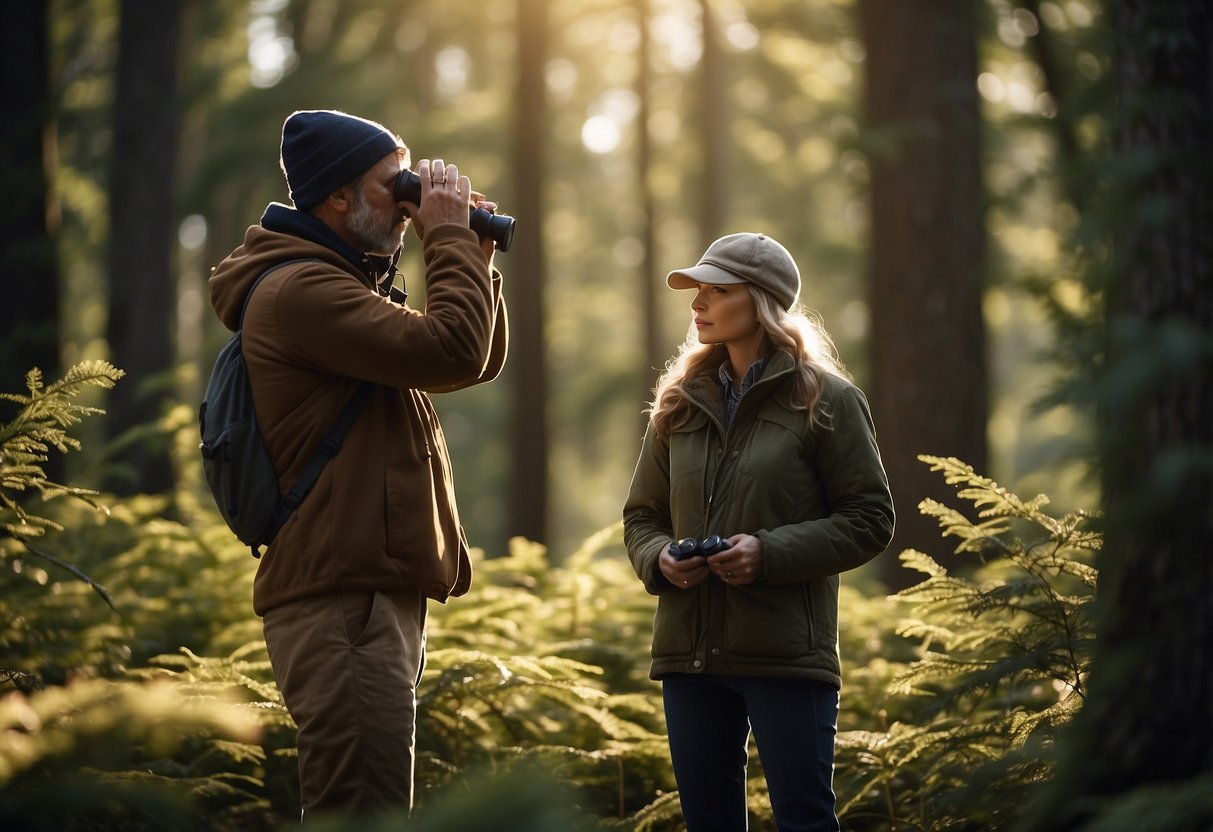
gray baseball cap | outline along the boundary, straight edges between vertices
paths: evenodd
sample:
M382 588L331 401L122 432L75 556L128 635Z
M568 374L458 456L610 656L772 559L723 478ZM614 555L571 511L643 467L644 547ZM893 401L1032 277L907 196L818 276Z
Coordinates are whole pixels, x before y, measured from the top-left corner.
M674 289L694 288L699 284L737 284L748 282L767 290L788 309L793 306L799 293L801 284L799 270L787 249L772 238L761 233L743 232L721 237L711 244L695 266L670 272L667 276L667 284Z

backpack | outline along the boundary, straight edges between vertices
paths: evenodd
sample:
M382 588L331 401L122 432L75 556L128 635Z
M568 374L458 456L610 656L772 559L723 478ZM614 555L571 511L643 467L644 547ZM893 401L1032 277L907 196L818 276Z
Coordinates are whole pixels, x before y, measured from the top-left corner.
M218 354L199 410L200 444L204 475L221 514L229 527L241 541L250 547L252 556L259 559L261 547L268 546L313 487L325 465L338 451L370 390L370 382L363 382L347 403L336 423L324 438L318 451L285 496L280 491L277 475L256 424L252 392L242 349L243 318L253 292L264 278L275 269L298 261L294 260L272 266L259 276L247 293L236 330Z

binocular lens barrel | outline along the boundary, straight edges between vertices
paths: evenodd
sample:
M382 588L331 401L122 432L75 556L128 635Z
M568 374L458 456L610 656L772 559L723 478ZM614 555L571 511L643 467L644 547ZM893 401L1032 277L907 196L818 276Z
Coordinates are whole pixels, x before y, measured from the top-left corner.
M671 556L677 560L683 560L696 555L699 544L696 539L688 537L678 541L670 546L669 552Z
M470 207L469 212L469 225L480 237L493 239L498 250L506 253L512 244L515 225L515 219L507 215L493 213L480 207ZM421 180L417 174L407 169L402 170L394 185L394 197L397 202L406 201L419 205L421 200Z
M684 538L670 545L669 554L677 560L681 560L700 555L709 556L731 548L728 542L719 535L711 535L701 541L692 537Z

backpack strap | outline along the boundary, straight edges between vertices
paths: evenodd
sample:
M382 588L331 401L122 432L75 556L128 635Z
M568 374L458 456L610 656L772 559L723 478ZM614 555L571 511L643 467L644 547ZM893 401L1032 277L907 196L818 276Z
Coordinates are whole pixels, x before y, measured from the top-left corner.
M259 284L272 272L280 268L300 262L320 262L315 258L294 258L270 266L258 276L247 292L242 306L239 320L237 330L242 332L243 324L243 320L253 293Z
M356 418L372 387L371 382L362 382L345 406L337 422L324 437L318 450L278 505L261 543L252 547L253 556L260 558L260 546L269 544L312 489L326 465L337 453Z
M322 440L319 448L290 489L279 501L269 525L258 543L250 547L252 556L259 559L261 555L261 548L270 544L290 517L298 508L315 484L326 465L337 453L371 390L373 384L364 380L346 404L337 421ZM240 317L240 332L243 327L243 319L254 290L274 270L294 263L308 261L316 258L296 258L270 266L254 282L246 294Z

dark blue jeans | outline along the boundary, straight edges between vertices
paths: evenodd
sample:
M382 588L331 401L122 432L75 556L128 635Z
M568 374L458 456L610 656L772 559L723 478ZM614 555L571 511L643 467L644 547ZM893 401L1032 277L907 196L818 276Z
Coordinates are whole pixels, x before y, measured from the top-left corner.
M663 677L663 697L673 766L688 832L739 832L748 828L745 789L748 735L753 730L770 796L775 821L780 832L838 832L832 779L839 698L838 690L826 683L804 680L740 676L673 674Z

